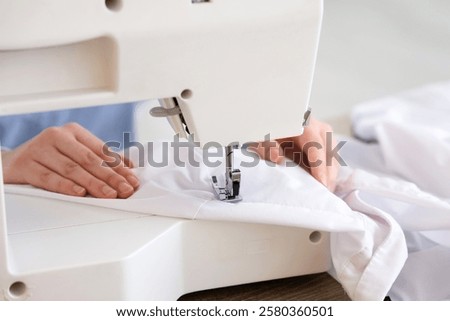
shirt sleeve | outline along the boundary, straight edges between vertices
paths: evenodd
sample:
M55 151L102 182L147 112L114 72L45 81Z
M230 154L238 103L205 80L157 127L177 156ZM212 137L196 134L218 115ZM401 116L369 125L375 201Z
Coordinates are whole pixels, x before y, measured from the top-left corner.
M127 148L134 136L133 114L135 109L135 103L119 104L57 111L7 116L0 117L0 138L2 150L7 149L13 149L37 135L46 128L53 126L60 126L72 122L76 122L87 129L102 140L106 142L119 142L122 148Z

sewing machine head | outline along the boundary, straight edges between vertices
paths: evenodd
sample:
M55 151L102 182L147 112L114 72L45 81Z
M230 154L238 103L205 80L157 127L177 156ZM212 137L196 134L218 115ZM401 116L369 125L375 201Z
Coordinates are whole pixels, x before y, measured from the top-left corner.
M201 143L212 141L227 145L232 142L260 141L268 132L274 137L298 135L301 130L304 112L307 108L318 42L322 4L316 0L159 0L145 1L98 0L46 1L45 5L35 1L13 1L1 0L0 5L0 114L10 114L108 104L157 98L176 97L188 128Z
M1 0L0 5L0 115L109 104L122 102L161 98L164 109L154 110L154 114L168 116L177 132L184 136L188 130L201 143L216 142L225 146L235 142L262 141L267 134L279 138L301 134L310 93L321 22L322 0L138 0L75 0L69 1L49 0L45 2Z

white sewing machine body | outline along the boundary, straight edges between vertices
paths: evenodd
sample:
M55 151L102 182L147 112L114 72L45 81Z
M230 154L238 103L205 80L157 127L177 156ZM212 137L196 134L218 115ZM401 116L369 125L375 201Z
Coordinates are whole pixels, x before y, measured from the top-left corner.
M43 5L36 1L0 0L0 115L108 104L157 98L176 98L186 126L202 144L213 141L225 146L236 141L243 143L262 140L267 133L276 138L301 134L303 117L308 105L320 29L322 1L312 0L157 0L109 1L75 0L69 1L49 0ZM296 228L237 223L203 222L140 215L18 195L5 195L0 183L1 216L0 245L0 283L3 299L148 300L175 299L187 292L217 287L326 271L330 267L328 236ZM178 115L172 119L179 131L185 130Z
M326 233L320 233L304 229L266 225L204 221L195 221L143 215L130 212L123 212L82 205L75 206L64 202L19 195L6 196L7 212L17 214L16 218L8 216L11 277L6 284L2 284L3 292L2 299L61 300L175 300L184 294L201 290L327 271L330 264L328 237Z

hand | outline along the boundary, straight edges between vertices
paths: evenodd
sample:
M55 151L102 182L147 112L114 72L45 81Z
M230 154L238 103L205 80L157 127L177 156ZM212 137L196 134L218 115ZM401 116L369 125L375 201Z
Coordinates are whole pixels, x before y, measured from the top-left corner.
M76 123L72 123L59 127L47 128L35 137L12 151L2 152L4 182L14 184L28 184L54 192L75 196L84 196L88 194L98 198L126 198L133 194L139 185L139 181L129 168L133 165L126 159L108 150L102 141ZM113 163L118 166L111 167L107 165ZM115 163L110 160L116 158Z
M289 158L311 173L311 175L328 188L329 190L334 191L339 168L339 163L335 158L327 159L327 143L333 148L336 144L331 135L328 135L332 142L327 142L327 133L332 133L332 129L330 125L319 121L312 117L309 124L304 130L303 134L298 136L280 139L273 142L262 142L252 148L258 153L261 158L277 163L283 162L285 157Z

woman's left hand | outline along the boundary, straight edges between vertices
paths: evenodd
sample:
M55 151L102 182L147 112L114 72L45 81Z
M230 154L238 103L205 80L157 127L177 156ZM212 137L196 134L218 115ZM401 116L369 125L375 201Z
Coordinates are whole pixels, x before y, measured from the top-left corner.
M337 177L340 166L338 160L332 155L327 154L328 151L332 151L336 144L332 136L333 130L329 124L319 121L314 118L311 118L309 125L305 127L302 135L280 139L270 142L268 141L262 142L257 145L252 147L258 154L262 158L277 163L281 163L286 157L292 160L303 168L310 172L311 175L324 185L331 191L334 191Z

